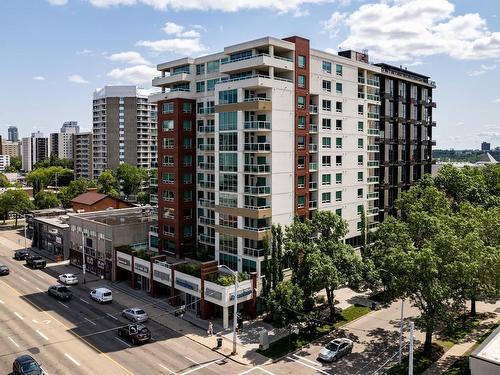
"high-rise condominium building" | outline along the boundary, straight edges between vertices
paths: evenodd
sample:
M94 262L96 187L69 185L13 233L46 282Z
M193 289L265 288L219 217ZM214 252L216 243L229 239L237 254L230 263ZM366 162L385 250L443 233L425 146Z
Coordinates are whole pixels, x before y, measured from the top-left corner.
M50 133L50 156L55 156L61 159L72 159L73 155L73 139L76 133L72 133L70 132L66 133L63 132L59 133Z
M74 134L73 139L73 145L72 149L73 151L74 171L75 179L82 178L92 179L92 132L87 132L85 133L80 133Z
M79 133L80 129L77 121L67 121L63 123L63 124L60 131L62 133L70 133L74 134Z
M35 163L45 160L49 158L50 145L49 138L44 137L43 133L39 132L35 132L37 133L32 133L31 137L27 137L22 139L22 167L23 171L28 172L32 170Z
M311 49L307 39L296 37L281 39L266 37L224 48L223 52L197 58L185 58L157 65L161 75L153 80L153 85L162 88L162 93L151 95L150 101L158 104L158 197L160 250L181 256L197 246L213 251L218 262L239 271L260 273L264 250L263 241L272 224L289 225L295 217L309 218L318 210L330 210L343 217L350 227L345 241L355 246L359 244L362 227L361 213L366 213L368 227L374 227L398 195L431 168L432 84L427 77L394 67L370 64L366 54L345 50L338 55Z
M156 103L148 103L146 92L133 86L107 86L94 92L93 103L93 177L97 178L103 170L108 169L115 170L121 164L125 163L146 168L156 168L156 140L157 136L156 119Z
M16 126L9 126L8 129L8 141L15 142L19 141L19 139L18 130Z
M7 155L8 155L12 158L13 157L19 157L21 154L21 142L17 141L14 141L2 140L2 154Z

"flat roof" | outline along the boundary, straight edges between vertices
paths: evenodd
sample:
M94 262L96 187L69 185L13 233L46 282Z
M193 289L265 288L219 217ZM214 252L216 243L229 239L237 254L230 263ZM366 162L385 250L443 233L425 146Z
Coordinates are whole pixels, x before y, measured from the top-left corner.
M35 216L34 221L40 222L61 228L68 228L70 224L64 223L61 221L60 217L36 217ZM68 216L64 216L64 217L69 219L69 217Z
M500 365L500 325L488 337L471 355L472 357L487 361L495 364Z

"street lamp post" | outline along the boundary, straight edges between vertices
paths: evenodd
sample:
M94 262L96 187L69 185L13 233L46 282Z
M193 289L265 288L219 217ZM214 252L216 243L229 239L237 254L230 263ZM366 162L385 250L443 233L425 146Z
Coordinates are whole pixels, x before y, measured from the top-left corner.
M25 220L24 227L24 250L27 250L27 221L26 214L24 214L24 222Z
M402 358L402 354L403 334L403 329L404 309L404 299L402 299L401 304L401 311L400 328L399 347L398 359L398 363L401 364Z
M234 283L235 287L234 294L234 300L233 321L233 349L232 353L233 355L237 354L237 348L236 343L237 339L237 335L236 331L237 327L237 306L238 302L237 298L238 284L238 272L231 269L225 265L219 265L218 268L224 268L228 270L233 274L234 278Z
M82 255L83 263L82 261L83 279L83 283L86 284L86 264L85 245L85 240L84 236L83 227L82 228Z

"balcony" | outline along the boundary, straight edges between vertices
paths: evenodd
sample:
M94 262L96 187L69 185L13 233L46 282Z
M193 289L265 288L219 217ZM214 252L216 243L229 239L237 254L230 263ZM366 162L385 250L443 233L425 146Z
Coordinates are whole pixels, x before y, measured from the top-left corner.
M378 119L376 120L380 119L380 114L378 113L372 112L368 112L367 115L368 118L371 119Z
M379 177L377 176L372 176L367 178L367 183L370 184L377 184L379 181Z
M317 152L318 150L318 145L316 144L310 143L309 146L309 151L312 152Z
M379 129L369 128L368 131L368 135L375 136L380 136L380 131Z
M204 225L208 225L212 226L215 225L215 219L213 218L205 217L201 216L197 218L199 219L198 220L199 224Z
M190 82L193 78L191 74L183 72L178 72L180 73L176 73L166 76L160 76L153 78L152 85L156 87L162 87L176 83L186 82ZM173 90L169 91L173 93Z
M158 179L156 178L151 178L150 181L150 187L157 187L158 185Z
M379 152L379 145L368 145L367 148L368 151L371 152Z
M309 190L317 190L317 182L313 181L310 181L309 184Z
M242 101L237 102L233 103L223 104L219 104L215 106L215 112L220 112L243 111L267 111L272 110L272 102L270 98L255 96L257 97L246 98Z
M318 131L318 125L316 124L310 124L310 133L317 133Z
M257 173L255 174L264 173L270 173L271 166L268 164L245 164L244 167L244 171L247 173Z
M254 248L248 247L244 247L243 249L244 255L245 255L257 258L259 257L263 257L264 255L265 250L263 249Z
M200 198L202 199L198 199L198 205L202 207L211 208L213 208L215 205L215 201L213 200L206 199Z
M257 69L264 68L272 66L278 69L287 70L293 70L294 67L293 60L284 57L278 56L272 56L263 52L262 54L247 56L236 59L229 60L221 62L220 69L220 73L228 73L238 71L242 71L252 69Z
M309 113L312 114L318 114L318 107L319 106L310 104L309 107Z
M376 87L380 87L380 81L372 79L367 79L366 82L366 84L372 86Z
M271 122L269 121L245 121L244 124L244 128L245 130L254 131L264 131L271 130Z
M150 203L153 204L158 204L158 195L156 194L150 194Z
M379 161L371 160L370 159L367 163L367 166L370 168L375 168L379 167Z
M315 171L317 171L317 163L309 163L309 170L310 172Z
M380 101L380 96L378 95L371 94L367 94L366 97L369 100L376 101Z
M379 213L379 209L378 207L375 207L367 209L367 213L366 211L367 216L371 216L376 215Z
M244 225L243 229L248 230L255 232L264 232L269 230L272 228L269 226L263 227L245 226Z
M365 79L362 77L358 77L358 83L363 84L365 84Z
M198 166L198 168L204 170L213 171L215 168L215 163L199 163Z
M199 144L198 146L198 150L201 151L214 151L215 147L215 145L213 144Z
M211 189L215 189L215 182L205 181L198 181L198 186L202 187L200 188Z
M317 201L315 200L313 201L309 201L309 209L316 209L317 207Z
M371 193L367 193L367 199L370 200L374 200L379 198L379 193L377 192L369 192Z
M362 92L358 92L357 96L358 96L359 99L363 99L365 98L365 94Z
M198 128L198 132L201 133L214 133L215 129L215 126L211 125L209 126L199 126Z
M198 240L203 243L210 244L215 244L215 237L210 236L205 234L201 234L198 236Z
M270 186L245 186L244 189L245 194L255 195L259 196L260 195L269 195L271 191L271 190Z
M269 142L266 142L262 143L245 143L244 145L244 149L245 151L258 152L270 152L271 150L271 145Z

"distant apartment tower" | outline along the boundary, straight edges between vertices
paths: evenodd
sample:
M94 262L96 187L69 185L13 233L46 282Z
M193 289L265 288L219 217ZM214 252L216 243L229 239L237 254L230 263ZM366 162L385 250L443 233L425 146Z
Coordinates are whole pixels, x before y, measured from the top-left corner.
M486 142L482 142L481 145L481 151L490 151L491 147L491 143Z
M155 168L157 151L156 103L148 103L147 94L144 90L138 89L134 86L106 86L102 89L96 90L93 97L93 178L96 179L104 169L116 170L120 164L126 163L146 168Z
M15 126L9 126L8 129L8 141L15 142L19 141L18 128Z
M4 141L6 140L2 141L2 154L7 155L8 155L12 158L13 157L19 157L21 154L21 142L17 141L16 142L8 141Z
M0 154L0 172L4 172L7 167L10 166L10 157L11 156L7 155Z
M31 137L27 137L22 139L22 167L23 171L28 172L32 170L34 165L38 162L49 158L50 147L49 142L50 144L49 138L44 137L43 133L39 132L35 132L37 133L32 133Z
M79 133L80 129L77 121L67 121L65 122L64 122L60 130L61 133L70 133L74 134Z
M76 133L66 133L60 132L62 133L50 133L50 145L51 149L50 152L50 156L54 156L63 159L72 159L73 155L73 139Z
M93 174L92 173L92 132L87 132L83 133L74 134L73 139L73 150L74 172L75 179L82 178L91 179Z

